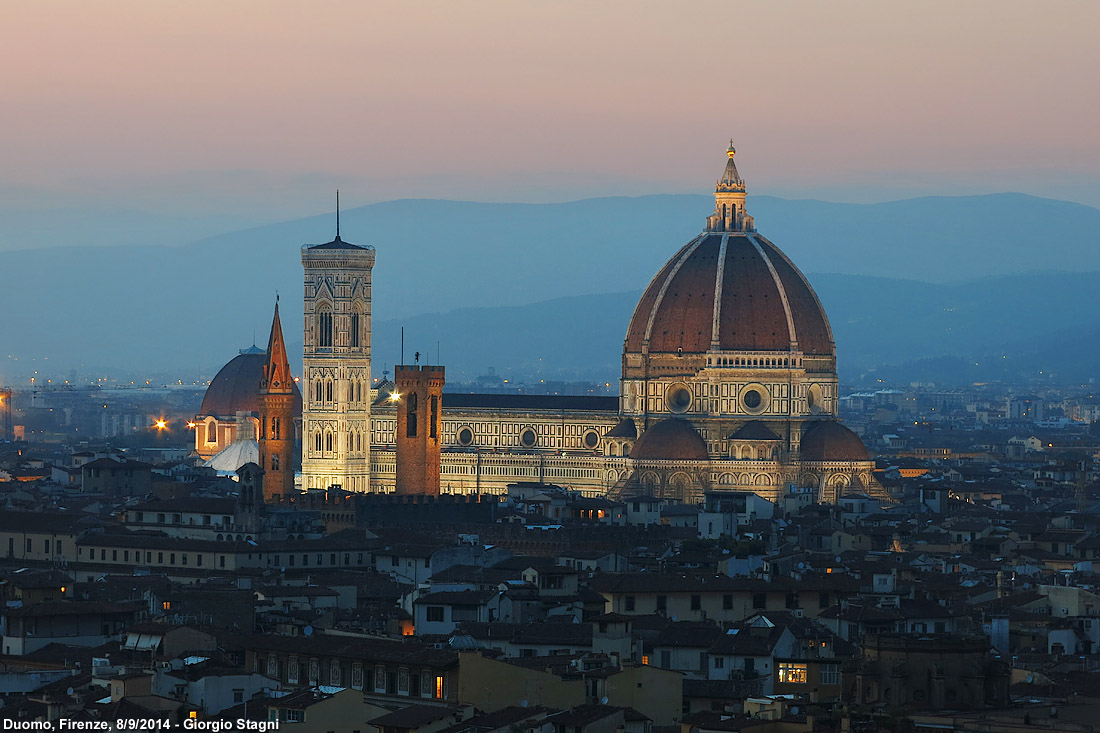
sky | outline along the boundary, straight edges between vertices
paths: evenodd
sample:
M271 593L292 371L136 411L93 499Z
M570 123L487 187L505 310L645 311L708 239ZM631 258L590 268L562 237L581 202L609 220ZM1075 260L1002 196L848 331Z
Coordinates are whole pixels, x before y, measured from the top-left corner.
M751 193L865 202L929 195L1016 191L1100 206L1100 42L1100 3L999 0L896 2L867 1L555 2L421 0L417 2L160 0L9 0L0 5L0 99L0 249L112 243L170 244L209 234L332 210L337 187L346 207L399 198L542 202L590 197L709 191L731 136Z

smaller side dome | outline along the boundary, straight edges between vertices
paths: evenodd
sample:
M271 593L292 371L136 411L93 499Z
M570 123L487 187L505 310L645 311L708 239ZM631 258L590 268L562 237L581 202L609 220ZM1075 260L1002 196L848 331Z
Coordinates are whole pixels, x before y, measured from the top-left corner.
M213 415L232 416L238 411L252 412L260 410L259 388L262 377L266 353L262 350L254 347L242 351L222 368L208 386L200 410L201 415Z
M846 461L855 462L866 462L870 460L867 450L859 436L836 420L812 422L802 435L800 454L803 461L824 462Z
M668 418L657 423L645 431L634 445L629 457L634 460L662 460L703 461L710 460L706 444L703 438L687 420L676 418Z
M266 351L253 347L241 351L221 369L211 382L204 395L199 415L232 416L239 412L259 412L261 408L260 385L263 378L263 368L266 362ZM296 381L293 385L294 401L294 416L300 416L302 411L302 396Z

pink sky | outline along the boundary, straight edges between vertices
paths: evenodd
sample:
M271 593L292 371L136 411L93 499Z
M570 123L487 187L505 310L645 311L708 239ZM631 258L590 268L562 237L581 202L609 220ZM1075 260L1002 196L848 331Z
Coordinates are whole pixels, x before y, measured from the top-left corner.
M15 207L82 206L279 219L331 209L332 189L341 187L347 206L406 196L505 201L547 201L616 194L706 192L717 177L726 140L734 136L742 172L755 193L867 201L925 194L1017 191L1100 204L1100 101L1095 74L1100 65L1100 2L979 2L521 2L206 1L18 0L0 6L0 89L4 110L0 148L0 214Z

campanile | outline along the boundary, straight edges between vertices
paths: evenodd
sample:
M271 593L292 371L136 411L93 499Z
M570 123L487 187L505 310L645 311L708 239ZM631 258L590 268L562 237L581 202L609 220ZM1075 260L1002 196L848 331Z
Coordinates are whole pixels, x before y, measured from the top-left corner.
M336 483L350 491L368 491L370 471L371 308L371 276L375 255L374 247L355 245L341 240L337 224L337 236L329 243L302 246L301 253L304 276L304 299L302 469L304 489L326 488Z

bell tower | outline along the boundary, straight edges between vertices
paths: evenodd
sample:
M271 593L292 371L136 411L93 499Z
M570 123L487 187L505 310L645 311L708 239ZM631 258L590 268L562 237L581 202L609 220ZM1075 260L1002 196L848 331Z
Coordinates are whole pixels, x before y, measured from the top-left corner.
M364 492L370 489L371 277L375 256L374 247L351 244L340 239L338 214L335 240L323 244L302 246L301 256L304 273L304 298L302 467L303 489L325 489L336 483L346 490Z
M265 501L279 495L290 495L294 489L293 455L295 390L284 342L277 300L274 314L259 393L261 410L259 437L259 459L262 472L262 494Z

